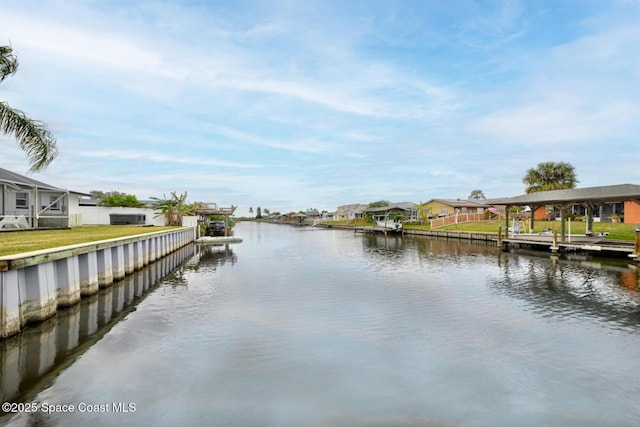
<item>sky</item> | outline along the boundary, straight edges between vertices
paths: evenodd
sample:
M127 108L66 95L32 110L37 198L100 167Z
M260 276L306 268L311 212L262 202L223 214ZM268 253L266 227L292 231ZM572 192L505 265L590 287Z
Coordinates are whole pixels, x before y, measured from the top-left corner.
M0 45L11 45L20 60L18 72L0 84L0 100L45 123L56 136L60 154L44 172L31 175L26 157L12 137L0 134L0 166L71 191L120 191L145 199L187 193L187 200L239 206L236 215L247 215L250 208L284 212L311 209L334 211L340 205L387 200L393 202L424 202L436 198L466 198L477 188L489 198L523 195L525 172L543 162L567 162L574 166L580 187L640 182L640 0L383 0L269 0L158 0L1 0L0 5Z

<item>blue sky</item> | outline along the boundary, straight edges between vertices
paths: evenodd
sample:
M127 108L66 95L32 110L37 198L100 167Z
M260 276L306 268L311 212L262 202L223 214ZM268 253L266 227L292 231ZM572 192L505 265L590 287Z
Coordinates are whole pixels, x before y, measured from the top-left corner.
M221 206L238 205L240 215L257 206L283 212L311 208L334 210L339 205L380 200L420 202L435 198L465 198L476 188L490 198L522 195L525 170L545 161L570 162L575 168L580 187L640 182L640 24L640 0L415 1L335 1L325 0L223 1L3 0L0 10L0 44L10 43L21 61L17 74L0 83L0 99L46 123L57 137L60 154L47 170L34 178L76 191L113 190L137 195L139 200L188 191L188 201L218 202ZM29 166L14 140L0 135L0 166L26 175Z

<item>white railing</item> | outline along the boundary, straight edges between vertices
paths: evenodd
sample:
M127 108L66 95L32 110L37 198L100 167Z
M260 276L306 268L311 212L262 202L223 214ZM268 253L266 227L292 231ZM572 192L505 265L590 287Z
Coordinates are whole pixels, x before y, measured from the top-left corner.
M443 217L430 220L430 224L432 229L454 224L458 223L473 222L486 221L503 220L505 215L496 215L490 218L487 218L484 213L459 213L452 215Z

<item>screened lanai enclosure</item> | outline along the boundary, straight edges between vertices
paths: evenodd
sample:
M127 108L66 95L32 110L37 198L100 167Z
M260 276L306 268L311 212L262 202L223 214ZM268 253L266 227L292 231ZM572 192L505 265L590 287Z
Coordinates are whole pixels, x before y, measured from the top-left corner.
M69 227L69 192L5 169L0 168L0 231L23 229L64 228Z

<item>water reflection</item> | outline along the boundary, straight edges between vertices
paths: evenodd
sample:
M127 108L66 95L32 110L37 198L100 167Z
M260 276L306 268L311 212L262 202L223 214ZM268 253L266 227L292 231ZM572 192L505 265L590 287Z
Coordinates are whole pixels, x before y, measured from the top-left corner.
M185 269L188 270L198 271L202 269L205 270L215 270L220 266L227 263L234 264L237 262L237 257L232 248L229 244L221 245L199 244L195 246L195 250L193 255L185 264Z
M522 301L528 309L542 316L556 316L568 318L593 318L605 322L610 327L640 332L640 266L629 263L623 260L571 254L560 257L537 251L518 251L506 253L499 251L493 242L476 242L454 239L400 236L396 235L369 234L363 237L364 251L374 262L377 267L384 266L390 270L406 268L418 259L421 270L428 274L439 272L446 274L446 270L456 267L485 268L496 264L498 269L486 277L488 287L497 293Z
M604 321L611 327L640 332L640 280L638 267L618 260L595 259L578 261L551 256L542 256L529 253L525 255L511 253L498 258L500 273L489 277L488 285L497 292L525 302L530 310L544 316L556 316L568 318L594 318Z
M60 311L53 317L41 323L29 326L21 333L0 343L0 401L6 402L28 401L51 382L60 372L70 365L90 347L108 333L115 324L126 317L148 294L156 285L186 259L194 254L194 245L188 245L147 266L135 273L87 298L83 298L80 303Z
M409 254L406 250L407 246L407 240L395 233L386 235L379 233L368 233L363 235L363 239L362 239L364 250L368 256L377 258L382 260L386 263L391 262L402 262L400 261Z

